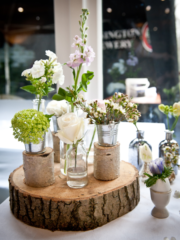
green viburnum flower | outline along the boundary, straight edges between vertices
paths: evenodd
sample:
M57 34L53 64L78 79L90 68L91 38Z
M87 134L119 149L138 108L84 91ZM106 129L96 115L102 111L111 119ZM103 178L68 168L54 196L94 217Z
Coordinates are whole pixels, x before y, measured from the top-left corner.
M31 142L35 144L38 144L40 140L43 140L43 136L46 131L47 133L49 126L50 128L49 118L44 115L43 113L33 109L28 109L26 110L22 110L15 114L11 121L13 132L14 137L20 141L26 144L28 144Z

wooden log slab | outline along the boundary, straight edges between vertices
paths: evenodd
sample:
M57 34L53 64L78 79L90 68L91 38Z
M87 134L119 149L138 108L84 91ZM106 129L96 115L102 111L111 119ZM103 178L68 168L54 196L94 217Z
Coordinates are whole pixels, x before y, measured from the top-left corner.
M39 188L44 187L51 185L55 182L54 171L54 153L52 148L47 147L45 152L40 154L32 154L26 153L26 151L23 152L23 166L25 179L25 183L29 186L31 187L35 187Z
M60 161L60 141L59 137L55 136L56 133L54 132L52 132L53 139L53 143L54 157L54 162L55 162L59 163Z
M96 141L94 144L94 177L99 180L112 180L118 178L120 174L120 144L118 141L117 144L114 146L110 147L106 147L100 146Z
M121 161L120 173L120 177L112 181L99 181L93 177L93 165L89 166L88 173L89 182L87 186L81 189L72 189L67 186L66 179L61 179L58 177L59 173L59 164L55 162L55 183L54 185L39 189L27 186L24 182L24 174L22 166L18 168L11 173L9 178L10 190L10 208L15 217L20 220L29 225L54 231L57 230L68 230L72 231L87 230L93 229L101 226L127 213L136 207L140 199L140 192L139 185L138 170L128 162Z

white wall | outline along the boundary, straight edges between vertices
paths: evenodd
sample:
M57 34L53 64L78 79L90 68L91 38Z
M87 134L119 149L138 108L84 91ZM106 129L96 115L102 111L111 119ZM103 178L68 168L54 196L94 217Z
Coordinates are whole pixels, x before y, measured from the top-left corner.
M89 26L88 35L88 44L95 50L96 57L90 67L83 67L81 74L88 70L94 72L95 76L88 87L88 93L85 94L85 98L88 100L96 98L102 99L103 95L103 90L102 67L102 0L54 0L55 29L55 39L56 53L58 57L59 62L63 63L68 61L70 53L73 53L74 49L70 47L73 41L74 35L80 35L79 29L79 25L78 21L80 20L81 9L86 8L89 10L90 14L87 22L87 26ZM61 87L66 87L72 85L73 81L72 70L65 66L64 65L65 84Z

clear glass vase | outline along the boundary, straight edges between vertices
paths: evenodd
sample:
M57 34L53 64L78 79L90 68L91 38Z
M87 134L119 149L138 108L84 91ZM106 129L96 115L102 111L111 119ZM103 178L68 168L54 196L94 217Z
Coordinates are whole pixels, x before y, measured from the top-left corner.
M129 150L128 154L129 158L129 162L133 165L140 171L143 166L143 162L140 158L139 153L139 146L141 146L145 144L147 144L152 151L152 148L150 144L144 139L144 131L140 130L139 129L136 133L136 138L131 141L129 145Z
M174 131L166 130L165 131L165 140L162 140L159 144L159 157L163 158L165 160L164 154L164 150L163 149L167 146L172 147L172 144L177 143L173 138L173 135ZM176 155L179 155L179 149L176 150Z
M67 185L71 188L82 188L88 184L88 166L86 152L81 142L80 144L76 144L70 145L70 147L67 152L66 156L67 164Z
M43 112L45 115L45 100L43 99L41 99L39 103L39 99L37 96L37 98L33 100L33 109L38 110L39 108L39 111ZM53 139L52 134L50 129L49 127L48 132L45 133L45 145L46 147L50 147L53 148Z
M68 150L70 147L70 145L65 143L61 140L60 141L60 178L64 178L67 174L67 167L66 154Z
M86 132L84 137L84 141L85 147L88 157L88 162L89 164L93 164L94 160L94 142L97 142L97 136L96 125L94 124L88 124Z

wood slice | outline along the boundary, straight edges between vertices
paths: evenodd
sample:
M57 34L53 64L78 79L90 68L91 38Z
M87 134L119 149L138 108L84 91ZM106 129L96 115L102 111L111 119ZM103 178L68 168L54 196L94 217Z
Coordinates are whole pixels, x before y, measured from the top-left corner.
M100 146L96 141L94 144L94 177L99 180L112 180L118 178L120 174L120 144L118 141L117 144L114 146L110 147L106 147Z
M29 225L54 231L57 230L69 230L73 231L94 229L107 223L127 213L136 207L140 199L139 179L138 170L128 162L121 161L120 173L120 177L112 181L99 181L93 177L93 165L89 166L88 171L88 176L89 182L87 186L81 189L72 189L67 186L66 179L61 179L58 177L59 173L59 164L55 162L55 183L54 185L39 189L27 186L24 182L24 174L22 165L11 173L9 178L10 188L10 208L15 217Z
M59 163L60 161L60 141L59 137L55 136L56 133L52 132L53 139L53 143L54 155L54 162L55 162Z
M54 153L52 148L47 147L45 152L40 154L32 154L26 153L26 151L23 152L23 165L25 180L25 182L28 186L35 187L39 188L44 187L51 185L55 182L54 171Z

